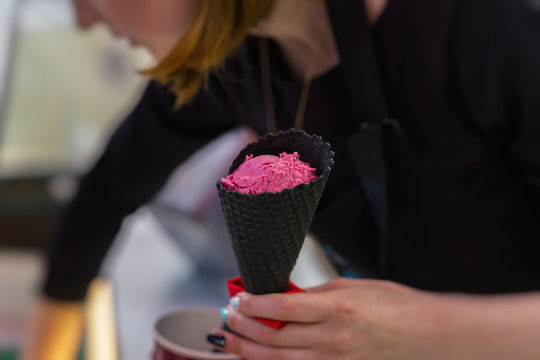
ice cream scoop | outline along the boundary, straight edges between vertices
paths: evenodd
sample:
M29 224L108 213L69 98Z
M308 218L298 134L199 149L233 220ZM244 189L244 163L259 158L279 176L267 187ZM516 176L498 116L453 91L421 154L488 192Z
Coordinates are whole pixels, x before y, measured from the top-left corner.
M266 192L276 193L288 188L292 188L298 185L310 182L318 178L315 174L316 169L311 167L308 163L301 161L297 152L290 154L283 152L279 157L274 155L265 155L253 156L253 154L247 155L243 163L232 173L225 178L220 179L222 183L227 190L232 190L248 194L258 194Z

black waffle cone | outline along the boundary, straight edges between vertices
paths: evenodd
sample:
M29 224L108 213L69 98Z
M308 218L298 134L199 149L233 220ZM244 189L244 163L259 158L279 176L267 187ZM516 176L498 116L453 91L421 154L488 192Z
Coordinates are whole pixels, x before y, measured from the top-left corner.
M307 233L333 164L333 154L330 145L317 136L310 136L303 131L291 130L268 135L249 145L240 152L233 162L228 173L232 173L245 159L246 155L278 155L283 152L291 153L298 152L301 160L316 168L317 179L308 184L304 184L276 193L248 194L226 190L219 180L217 186L225 219L232 243L236 259L245 290L253 294L280 293L288 290L289 276L294 266Z

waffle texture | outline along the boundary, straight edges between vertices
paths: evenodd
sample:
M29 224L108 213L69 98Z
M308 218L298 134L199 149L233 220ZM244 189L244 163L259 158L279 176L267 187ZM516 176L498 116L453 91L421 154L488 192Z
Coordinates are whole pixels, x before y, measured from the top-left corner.
M308 184L304 184L276 193L248 194L226 190L219 180L217 186L223 212L245 290L253 294L280 293L286 292L289 287L289 277L297 259L305 237L309 229L319 201L334 162L334 155L329 144L317 136L291 129L262 137L256 142L245 147L233 161L229 174L233 172L244 160L246 156L251 154L255 156L267 154L279 156L282 152L293 153L298 152L301 160L316 168L317 179Z

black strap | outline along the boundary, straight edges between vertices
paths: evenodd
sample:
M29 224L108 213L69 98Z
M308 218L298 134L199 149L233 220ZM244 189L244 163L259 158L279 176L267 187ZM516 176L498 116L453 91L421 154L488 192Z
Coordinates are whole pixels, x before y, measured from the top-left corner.
M381 236L380 257L380 270L383 277L387 270L386 261L388 242L388 219L386 167L384 153L383 127L388 116L388 110L370 27L368 23L363 0L352 1L344 0L328 0L327 5L334 31L335 37L341 58L341 64L345 77L346 84L351 97L355 119L358 125L358 131L349 138L349 147L366 195L374 211L374 216Z

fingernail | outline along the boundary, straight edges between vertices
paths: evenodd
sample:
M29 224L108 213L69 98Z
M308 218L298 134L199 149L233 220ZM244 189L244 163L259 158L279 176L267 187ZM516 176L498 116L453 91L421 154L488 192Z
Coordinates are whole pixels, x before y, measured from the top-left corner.
M224 336L210 333L210 334L207 335L207 341L212 344L221 347L225 347L226 343L226 339Z
M230 300L229 304L233 309L238 310L239 308L240 298L237 296L233 296L235 297L230 298Z
M225 322L227 321L227 319L229 312L227 308L224 307L220 309L220 316L224 323Z

